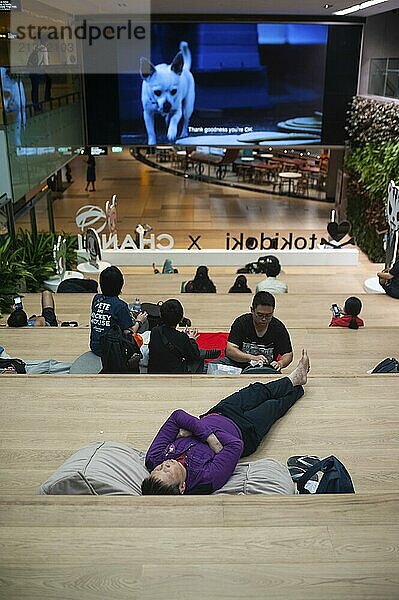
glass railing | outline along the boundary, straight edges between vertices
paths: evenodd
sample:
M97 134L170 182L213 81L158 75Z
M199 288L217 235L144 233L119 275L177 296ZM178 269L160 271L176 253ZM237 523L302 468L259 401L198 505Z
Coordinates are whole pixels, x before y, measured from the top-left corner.
M51 76L51 82L44 78L37 82L29 75L13 75L1 66L1 75L3 108L2 127L6 132L14 201L19 199L45 180L67 162L64 150L66 146L82 146L84 137L80 85L80 77L72 74L55 74ZM38 82L38 90L34 87Z

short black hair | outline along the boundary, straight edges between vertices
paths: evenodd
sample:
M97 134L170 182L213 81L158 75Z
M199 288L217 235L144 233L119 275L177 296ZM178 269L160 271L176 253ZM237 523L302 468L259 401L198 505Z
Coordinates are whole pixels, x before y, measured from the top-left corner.
M103 295L108 296L119 296L120 293L124 284L124 280L122 272L115 266L110 266L103 270L100 274L99 282L101 290Z
M252 308L256 310L256 307L260 305L265 306L271 306L274 310L275 306L275 300L274 296L270 293L265 291L259 291L261 292L257 292L253 298L252 304Z
M10 327L23 327L27 326L28 321L26 312L23 310L14 310L9 316L7 321L7 325Z
M344 308L344 312L349 315L352 316L358 316L361 311L362 307L362 303L360 299L356 297L349 297L345 302Z
M160 307L160 313L162 322L167 326L176 327L178 323L182 320L184 314L184 310L182 304L176 299L169 299L163 303Z
M141 487L142 495L180 495L179 484L168 485L163 483L156 479L150 476L143 480Z
M279 261L277 257L272 256L268 256L266 261L265 268L265 272L268 277L277 277L281 271L281 266Z
M358 329L358 324L356 318L361 311L362 307L362 303L360 299L356 297L350 297L345 301L344 308L344 313L352 317L348 327L351 329Z

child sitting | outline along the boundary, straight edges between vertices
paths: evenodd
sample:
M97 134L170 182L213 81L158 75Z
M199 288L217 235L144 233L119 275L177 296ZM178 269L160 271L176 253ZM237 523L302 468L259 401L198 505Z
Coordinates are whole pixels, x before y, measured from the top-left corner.
M346 327L352 329L357 329L360 327L364 326L364 321L358 316L362 308L362 304L361 300L356 297L349 297L345 302L344 306L344 310L340 309L340 316L333 316L329 325L331 327Z

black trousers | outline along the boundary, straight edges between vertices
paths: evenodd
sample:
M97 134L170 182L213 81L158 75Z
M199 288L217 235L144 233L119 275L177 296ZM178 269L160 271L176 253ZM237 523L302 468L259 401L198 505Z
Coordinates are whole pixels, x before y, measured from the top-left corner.
M244 443L243 456L247 456L253 453L274 423L287 412L304 393L303 386L294 386L288 376L265 384L258 382L250 385L229 396L214 406L207 413L218 413L231 419L240 428Z
M50 100L51 96L51 80L50 76L46 73L35 73L30 75L31 83L31 97L33 106L36 111L40 110L39 93L39 87L41 82L44 82L45 86L44 95L44 101Z

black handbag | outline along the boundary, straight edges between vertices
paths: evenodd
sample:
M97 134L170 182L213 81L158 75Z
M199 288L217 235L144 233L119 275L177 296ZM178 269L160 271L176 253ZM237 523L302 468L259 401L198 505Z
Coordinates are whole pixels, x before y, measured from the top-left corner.
M306 494L311 493L305 488L305 484L320 470L323 474L317 488L315 493L356 493L349 473L341 461L332 455L320 460L307 470L297 481L297 488L300 494Z

